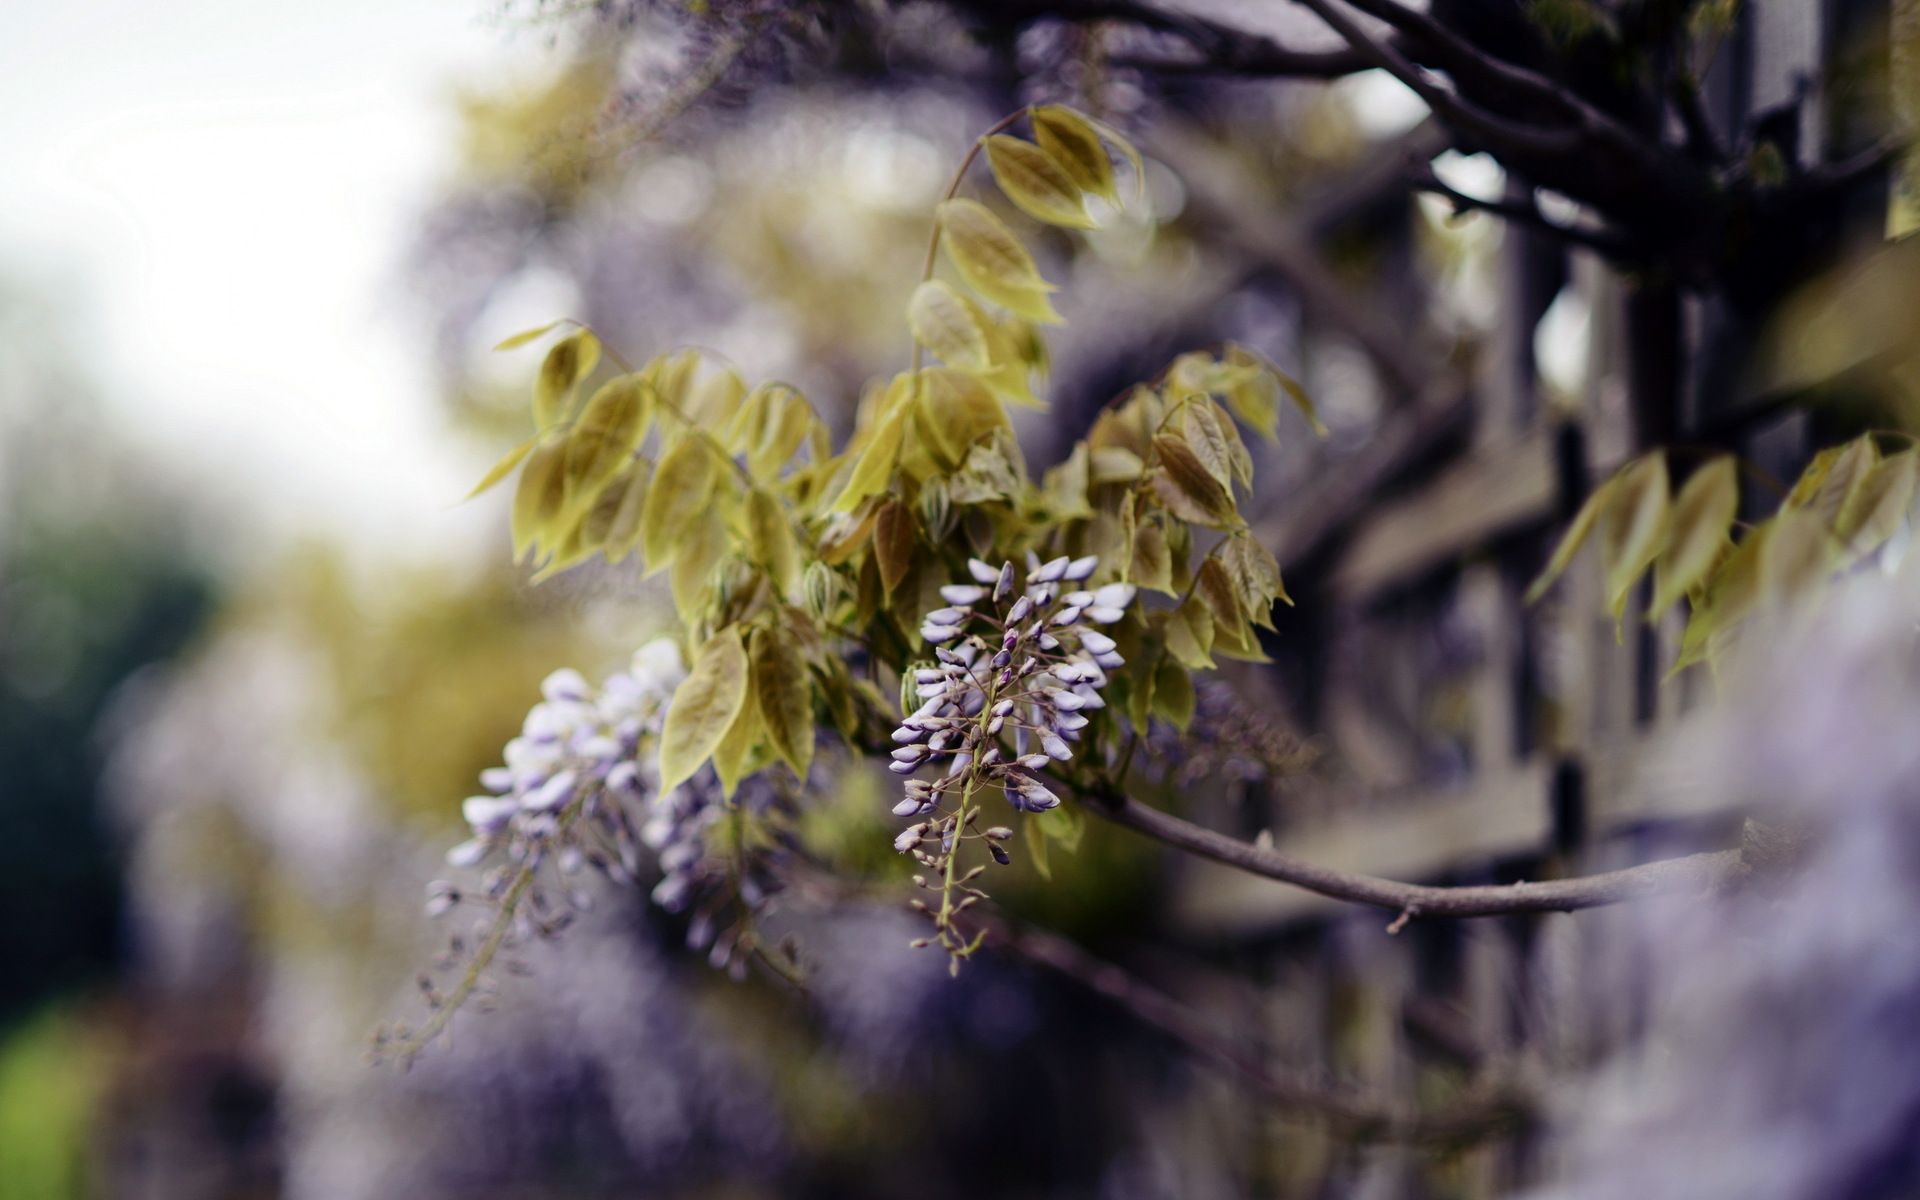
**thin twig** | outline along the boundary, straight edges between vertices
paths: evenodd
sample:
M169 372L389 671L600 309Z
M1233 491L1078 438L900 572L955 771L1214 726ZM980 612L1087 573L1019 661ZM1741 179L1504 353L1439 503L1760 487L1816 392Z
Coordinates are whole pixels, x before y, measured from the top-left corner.
M1630 247L1624 239L1604 232L1560 225L1547 217L1530 197L1527 201L1485 200L1459 191L1438 178L1431 170L1423 170L1411 176L1414 188L1441 195L1453 203L1456 213L1473 209L1521 223L1554 237L1590 248L1608 256L1617 258L1628 254Z

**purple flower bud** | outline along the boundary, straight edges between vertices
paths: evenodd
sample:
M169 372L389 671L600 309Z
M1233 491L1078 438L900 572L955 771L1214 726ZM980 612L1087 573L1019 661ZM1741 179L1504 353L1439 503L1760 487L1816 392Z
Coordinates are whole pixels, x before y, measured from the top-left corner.
M911 764L917 764L928 756L930 750L927 746L915 744L904 746L891 752L891 756L896 763Z
M1050 730L1042 729L1040 735L1042 745L1048 756L1057 761L1069 761L1072 756L1071 750L1065 741Z
M1095 654L1095 660L1098 665L1110 669L1116 669L1125 665L1125 659L1116 652Z
M992 711L994 716L1004 716L1011 712L1014 706L1014 701L1011 699L1002 699L995 704Z
M1031 599L1036 606L1044 607L1052 604L1057 594L1057 589L1050 584L1041 584L1028 589L1027 597Z
M570 769L559 773L524 800L524 807L536 811L548 810L562 805L571 798L577 781L576 773Z
M1079 618L1082 610L1078 607L1069 606L1060 610L1052 619L1052 625L1063 626L1074 624Z
M896 743L904 744L918 742L926 736L926 731L903 725L892 733L891 738Z
M997 603L1010 593L1014 584L1014 571L1012 561L1006 561L997 576L994 586L993 599Z
M1078 581L1089 578L1097 568L1099 560L1095 554L1075 559L1070 563L1065 573L1065 579Z
M640 793L641 779L639 765L630 759L616 764L607 776L606 785L609 790L630 796L636 796Z
M570 668L562 668L551 673L541 684L542 695L549 701L584 701L591 692L590 686L579 672Z
M1055 722L1056 728L1066 734L1071 734L1085 727L1089 722L1088 718L1077 712L1067 712L1059 715Z
M481 771L479 778L482 786L495 793L505 793L513 787L513 772L505 767L494 767Z
M1020 790L1020 794L1025 801L1025 806L1029 811L1040 812L1049 810L1058 806L1060 801L1057 795L1038 783L1032 783Z
M995 736L1002 730L1004 723L1004 718L996 716L990 719L986 727L986 734L990 737Z
M971 615L969 611L963 608L955 607L947 607L929 612L924 620L929 624L942 625L960 625Z
M511 797L474 796L462 802L462 815L466 822L478 833L497 832L520 810L520 802Z
M944 729L939 732L933 734L928 744L930 750L937 753L945 750L955 736L955 731L948 729ZM896 758L899 752L895 751Z
M1072 560L1065 556L1061 556L1046 563L1030 576L1030 582L1050 583L1061 579L1069 569Z
M1009 611L1006 619L1009 626L1021 621L1032 611L1033 603L1028 597L1021 597Z
M985 693L975 689L968 692L962 703L962 712L965 717L976 717L985 707Z
M1060 642L1050 634L1042 634L1038 639L1038 644L1041 649L1047 651L1051 651L1059 648Z
M961 662L952 652L942 647L936 647L935 652L936 658L942 663L951 665Z
M973 760L973 754L965 752L955 755L947 774L948 778L952 778L961 774L969 768Z
M1096 656L1113 652L1117 646L1113 639L1097 631L1091 630L1083 630L1080 635L1081 646Z
M988 591L984 586L957 584L941 586L940 595L951 605L972 605L988 595Z
M923 700L929 700L945 695L949 689L949 682L943 679L930 683L916 685L917 696Z
M1047 754L1031 754L1017 760L1019 765L1029 770L1039 770L1048 766L1051 760Z
M925 829L925 824L915 824L902 831L895 839L894 846L897 852L903 853L917 845Z
M936 644L948 642L962 636L961 631L957 627L928 624L923 624L920 631L922 638L929 643Z
M903 775L910 774L917 769L917 762L892 762L888 764L888 769L894 773Z
M1084 614L1087 619L1097 624L1112 624L1122 619L1124 615L1124 610L1120 608L1095 605L1086 609Z
M1001 572L977 558L969 558L967 565L969 573L973 579L982 584L995 584L1000 577Z
M1127 583L1113 583L1094 590L1094 603L1103 607L1125 608L1135 597L1137 590L1135 586Z
M893 815L903 817L913 815L921 808L922 802L916 798L909 797L896 804L892 809Z
M469 867L477 864L485 855L490 847L489 841L481 837L476 837L448 849L445 857L448 864L457 867Z

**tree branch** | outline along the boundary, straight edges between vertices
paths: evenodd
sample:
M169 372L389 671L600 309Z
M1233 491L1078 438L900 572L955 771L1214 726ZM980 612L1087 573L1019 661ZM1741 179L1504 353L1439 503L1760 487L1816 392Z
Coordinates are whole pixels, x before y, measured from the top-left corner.
M1005 920L986 918L987 942L1010 956L1070 978L1118 1005L1137 1021L1174 1039L1196 1056L1234 1074L1279 1109L1321 1118L1343 1136L1403 1141L1460 1143L1496 1133L1524 1119L1525 1107L1517 1097L1497 1096L1438 1117L1403 1113L1327 1087L1274 1072L1259 1056L1250 1054L1213 1032L1201 1015L1179 1001L1057 935L1029 928L1017 928Z
M1082 789L1088 810L1172 847L1330 897L1382 908L1410 918L1465 917L1572 911L1662 894L1715 892L1743 879L1750 870L1741 849L1711 852L1581 878L1490 886L1438 887L1405 883L1329 869L1262 846L1230 838L1148 806L1110 788Z
M1417 189L1432 192L1451 200L1457 212L1476 209L1523 224L1568 242L1585 246L1607 256L1617 258L1626 254L1629 248L1625 241L1606 232L1563 226L1548 219L1531 197L1525 202L1484 200L1461 192L1442 181L1429 169L1413 174L1412 185Z

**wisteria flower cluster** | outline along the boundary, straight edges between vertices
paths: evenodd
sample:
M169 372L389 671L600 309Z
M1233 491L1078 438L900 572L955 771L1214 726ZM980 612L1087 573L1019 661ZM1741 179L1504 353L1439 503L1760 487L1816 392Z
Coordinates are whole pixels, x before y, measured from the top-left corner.
M1118 622L1135 596L1134 586L1117 582L1090 591L1078 587L1099 567L1097 556L1057 558L1043 564L1030 555L1025 588L1018 588L1012 562L995 567L974 558L967 566L973 581L941 588L948 606L926 614L920 633L934 648L935 664L913 669L910 683L920 704L893 733L892 771L907 776L935 767L936 777L910 779L894 814L918 819L899 834L894 847L940 874L937 884L916 875L916 884L941 893L938 910L917 901L935 920L937 941L959 960L978 946L956 928L951 919L984 895L968 885L985 867L958 873L956 851L966 840L983 839L996 863L1009 864L1006 826L972 832L981 815L976 800L983 791L997 788L1015 810L1036 814L1057 807L1060 798L1037 777L1050 763L1070 761L1090 710L1103 708L1107 671L1125 664L1112 638L1092 627Z

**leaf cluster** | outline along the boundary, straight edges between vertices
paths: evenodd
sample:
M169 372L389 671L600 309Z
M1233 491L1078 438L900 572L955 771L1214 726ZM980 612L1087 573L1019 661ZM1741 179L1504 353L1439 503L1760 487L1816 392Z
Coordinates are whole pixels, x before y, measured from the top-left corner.
M1920 448L1883 454L1875 434L1866 434L1816 455L1770 517L1744 527L1736 520L1740 506L1739 468L1733 456L1717 456L1698 466L1674 494L1665 449L1657 449L1624 465L1589 496L1526 597L1535 602L1567 568L1589 537L1598 540L1605 601L1616 622L1623 619L1634 587L1651 569L1654 595L1645 617L1654 621L1685 597L1690 615L1674 671L1718 656L1740 624L1757 611L1806 601L1831 577L1876 551L1895 533L1913 501L1920 474Z

